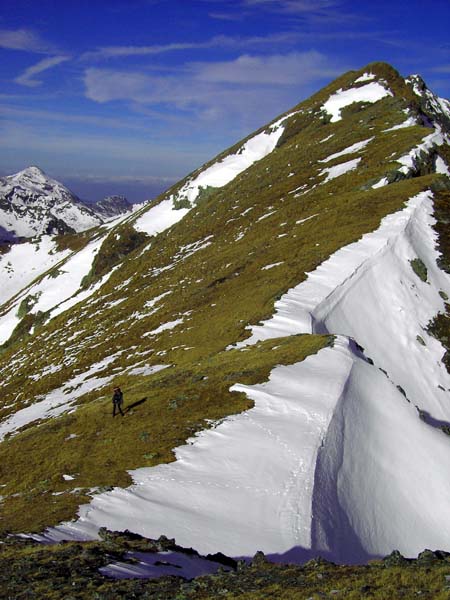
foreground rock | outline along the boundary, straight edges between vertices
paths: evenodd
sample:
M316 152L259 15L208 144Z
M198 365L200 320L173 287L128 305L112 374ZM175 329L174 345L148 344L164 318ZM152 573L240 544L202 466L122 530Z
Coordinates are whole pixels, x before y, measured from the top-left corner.
M1 539L0 554L2 565L0 584L4 598L66 598L107 600L117 598L208 600L220 597L254 599L265 597L281 599L332 598L410 598L418 596L443 600L448 597L450 574L450 553L426 550L416 559L406 559L396 551L384 559L365 565L354 566L337 565L320 558L314 559L302 565L273 564L260 551L251 559L235 561L222 555L200 557L195 550L180 547L174 541L162 536L157 540L147 539L135 534L111 532L104 529L100 531L101 541L76 543L72 542L44 546L31 540L13 537ZM162 573L159 577L144 578L141 573L131 577L129 573L122 579L108 577L105 573L112 564L128 565L130 569L141 563L148 564L151 557ZM164 569L170 569L180 558L210 566L210 574L190 578L181 567L179 575L163 575Z

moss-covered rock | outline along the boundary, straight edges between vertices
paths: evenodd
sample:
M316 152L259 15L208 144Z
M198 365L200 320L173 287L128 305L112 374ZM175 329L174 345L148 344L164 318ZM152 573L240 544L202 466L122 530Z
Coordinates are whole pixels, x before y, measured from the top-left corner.
M119 264L125 257L143 246L149 239L145 233L137 231L130 224L126 224L118 228L114 229L106 238L103 242L93 261L91 269L88 275L82 280L82 287L88 287L105 275L110 272L112 268Z

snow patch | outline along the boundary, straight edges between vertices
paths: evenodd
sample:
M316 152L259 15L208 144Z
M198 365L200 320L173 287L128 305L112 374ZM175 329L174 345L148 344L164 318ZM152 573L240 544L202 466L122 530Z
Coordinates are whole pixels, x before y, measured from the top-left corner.
M168 199L164 200L159 204L152 206L134 221L134 228L138 231L143 232L150 236L155 235L164 231L181 220L189 211L191 209L185 208L176 209L172 197Z
M410 116L403 122L397 125L391 127L385 130L382 131L387 132L388 132L414 126L418 124L416 118Z
M164 323L157 328L151 331L147 332L143 334L143 337L154 336L164 331L173 329L183 322L183 318L179 319Z
M385 186L389 184L389 182L387 178L385 177L383 177L376 183L371 186L373 190L374 189L377 189Z
M268 270L280 265L284 264L284 261L280 261L282 262L279 262L267 265L261 268L263 269L260 270Z
M356 102L365 102L374 103L387 96L393 96L392 92L377 82L372 82L361 87L344 90L340 89L327 100L321 108L331 115L331 122L336 122L341 120L341 110L345 107Z
M58 253L56 249L56 244L53 238L49 236L44 236L38 240L19 244L14 244L7 253L0 255L0 278L2 283L0 291L0 305L2 305L30 284L34 280L68 256L71 252L67 250Z
M150 365L146 364L146 365L135 367L127 370L127 375L141 375L148 376L153 374L161 370L168 368L171 365Z
M446 143L447 143L446 137L439 126L436 126L435 130L430 134L424 138L422 142L415 147L407 154L395 160L403 166L398 170L403 174L407 175L415 170L417 163L423 155L429 154L431 150Z
M235 154L228 155L222 160L215 163L194 177L189 179L179 191L176 196L177 200L186 200L192 205L197 198L202 188L213 187L222 187L231 181L238 175L247 169L257 161L262 159L273 151L284 131L283 122L297 113L291 113L269 126L269 130L258 134L243 144Z
M346 173L357 168L358 165L361 160L361 157L330 167L325 168L321 171L320 171L319 175L326 175L326 179L322 182L325 183Z
M450 176L450 172L449 168L442 158L438 155L436 159L435 167L436 173L443 174L449 176Z
M371 80L375 79L376 76L372 73L365 72L359 77L355 80L355 83L359 83L367 81L371 81Z
M373 137L356 143L338 152L331 155L324 159L318 161L318 162L325 163L345 155L354 153L358 152L367 146L374 138Z

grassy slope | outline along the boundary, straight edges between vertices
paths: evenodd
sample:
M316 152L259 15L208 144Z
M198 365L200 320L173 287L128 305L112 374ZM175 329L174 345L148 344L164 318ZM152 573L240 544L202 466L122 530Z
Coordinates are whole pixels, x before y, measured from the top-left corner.
M123 387L128 405L147 398L122 420L110 420L110 388L80 397L78 411L28 428L0 445L0 480L5 484L1 530L36 530L74 516L87 487L130 484L126 470L172 460L171 449L205 425L205 418L216 419L250 407L248 399L227 390L235 382L252 383L266 380L273 365L296 362L328 343L326 339L302 337L261 344L247 352L223 352L226 347L247 336L246 326L272 314L274 301L336 250L377 227L384 216L401 208L408 198L431 186L436 176L426 174L373 190L369 185L399 167L395 161L431 131L417 126L384 133L385 129L406 119L402 109L417 102L414 96L393 71L381 65L375 66L397 95L372 105L355 104L343 111L343 120L332 124L319 108L336 88L348 86L359 75L351 72L295 109L302 111L290 119L276 150L224 187L206 195L180 223L129 254L98 294L38 329L33 337L9 347L0 358L3 379L2 406L15 405L15 409L57 387L103 358L122 352L100 375L117 374L114 381ZM321 169L362 155L358 169L325 184ZM371 136L375 138L362 153L322 164L317 161ZM125 368L140 363L174 365L152 377L125 375ZM139 319L135 316L146 311L144 303L167 291L171 291L148 317ZM179 250L210 235L211 245L189 256ZM183 317L183 324L154 336L143 336L160 325ZM65 365L60 371L33 380L28 377L51 365ZM117 253L105 245L100 272L105 272L109 256L117 263ZM62 473L78 473L75 481L63 482ZM126 237L127 223L114 231ZM283 264L265 271L262 267L279 262ZM298 222L313 215L318 215L302 224ZM65 441L72 432L79 437ZM4 408L1 417L13 409Z
M2 444L1 480L9 485L2 490L3 495L13 489L16 494L3 504L2 529L21 531L39 530L51 523L56 523L73 515L81 501L89 499L83 494L92 486L128 485L132 482L125 470L141 466L148 466L173 460L172 448L182 444L187 437L207 426L206 419L214 420L250 408L251 404L244 394L228 391L235 381L250 384L266 381L274 363L291 364L302 360L330 342L327 336L296 336L289 338L265 342L246 352L222 352L193 364L176 366L145 379L135 378L125 382L125 417L111 418L112 405L109 397L98 398L98 394L91 394L77 411L29 429ZM75 481L64 481L62 474L78 474ZM70 492L74 487L82 488L78 493L53 494L60 492ZM20 481L14 476L21 472ZM75 434L77 438L67 439Z

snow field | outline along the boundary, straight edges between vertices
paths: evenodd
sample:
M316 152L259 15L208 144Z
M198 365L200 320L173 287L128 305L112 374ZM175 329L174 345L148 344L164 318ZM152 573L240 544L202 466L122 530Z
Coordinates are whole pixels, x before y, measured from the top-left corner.
M414 408L380 370L364 361L345 338L337 338L334 348L327 348L295 365L275 367L267 383L250 386L236 385L231 389L244 392L255 401L255 407L243 414L228 418L214 429L200 433L190 444L176 449L176 463L131 471L135 485L95 496L90 504L80 507L79 519L48 530L41 539L56 541L62 539L93 539L100 525L115 530L129 529L150 537L163 534L176 537L178 543L192 545L202 553L221 551L232 556L251 556L259 549L277 559L304 560L320 553L337 561L362 562L397 548L406 555L415 555L425 547L446 549L450 532L447 507L450 500L450 483L446 475L450 449L446 435L420 421Z
M0 275L2 284L0 292L0 306L4 304L12 298L24 288L28 286L32 281L62 260L67 257L70 251L56 252L56 246L52 237L48 236L43 236L38 240L12 245L10 250L6 254L0 255Z
M336 407L317 461L313 502L313 526L312 547L335 560L347 563L365 562L375 556L384 556L397 549L406 556L415 557L425 548L450 550L450 521L448 508L450 504L450 482L448 476L450 449L448 436L420 420L415 407L407 401L392 382L378 369L356 357L345 387L345 392Z
M171 197L152 207L147 210L135 220L134 226L137 231L143 232L150 236L158 234L167 229L179 221L191 210L186 208L175 209L172 197Z
M319 175L326 175L326 179L322 182L325 183L342 175L357 168L358 165L362 158L357 158L331 167L324 168L322 171L320 171Z
M49 237L42 238L37 250L32 242L26 244L15 246L4 256L4 260L14 260L16 265L18 260L26 260L22 266L23 274L18 279L14 278L9 289L14 290L20 285L20 281L31 281L59 262L59 271L56 277L48 275L36 283L25 288L7 313L0 316L0 344L7 341L20 320L17 313L21 301L28 297L34 300L29 312L35 314L40 311L44 312L51 311L50 318L54 317L90 296L102 286L111 275L112 271L95 285L79 293L82 280L89 272L96 254L104 240L104 235L92 241L83 249L77 252L64 251L64 253L52 254L54 250L54 243ZM40 270L35 272L37 260L42 260Z
M324 159L317 161L322 163L330 161L345 155L354 153L358 152L366 147L374 138L373 137L368 139L358 142L338 152L331 155Z
M350 88L346 90L339 89L335 94L331 95L321 108L331 115L331 123L341 120L341 110L352 103L359 102L368 102L373 103L378 101L387 96L393 96L392 92L377 82L372 82L363 86L355 88Z
M302 283L288 291L276 304L274 316L262 325L251 327L252 336L236 345L241 348L259 340L299 333L336 333L354 337L365 349L366 355L372 358L376 364L386 370L393 381L405 390L410 400L437 418L450 421L450 402L446 390L450 388L450 377L441 361L445 350L440 343L426 332L427 325L438 312L444 310L444 302L438 293L440 289L450 295L450 277L437 267L436 234L433 229L432 204L432 192L424 192L409 200L405 209L386 217L376 231L365 235L357 242L341 249L323 263ZM428 283L422 282L413 271L410 261L418 257L425 262L428 270ZM415 338L420 336L427 342L424 348Z

